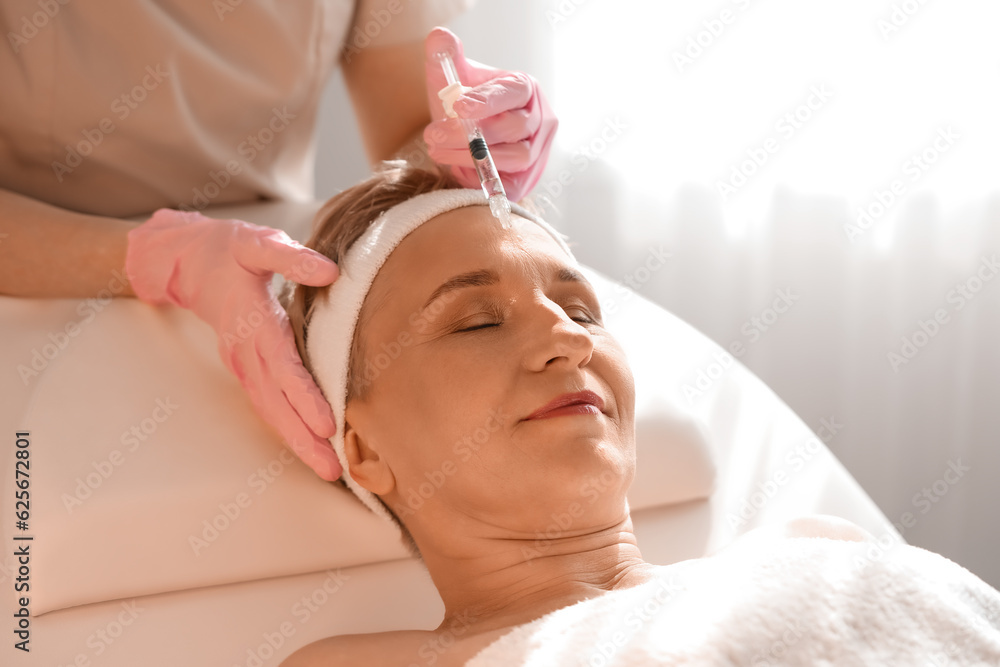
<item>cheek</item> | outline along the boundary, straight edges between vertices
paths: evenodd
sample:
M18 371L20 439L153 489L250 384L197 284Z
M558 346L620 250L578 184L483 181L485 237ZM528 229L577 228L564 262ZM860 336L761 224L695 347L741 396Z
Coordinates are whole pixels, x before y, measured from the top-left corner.
M601 349L601 355L608 370L608 379L621 403L619 409L624 416L626 412L630 416L634 414L635 396L635 390L634 377L627 358L623 349L614 337L607 336Z
M634 421L635 401L636 398L634 380L630 367L625 362L619 362L616 370L621 404L619 410L624 424L630 424Z
M435 355L434 359L422 358L419 350L413 350L384 375L386 391L380 395L379 413L383 421L386 435L398 444L395 457L401 482L421 483L429 475L439 478L435 470L452 477L483 452L500 428L499 398L495 394L502 385L496 376L496 369L466 355L450 357Z

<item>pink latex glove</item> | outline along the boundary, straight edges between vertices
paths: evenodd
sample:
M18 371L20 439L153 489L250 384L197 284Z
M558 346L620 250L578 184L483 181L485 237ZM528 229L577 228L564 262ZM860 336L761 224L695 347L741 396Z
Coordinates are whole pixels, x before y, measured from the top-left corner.
M272 274L278 273L296 282L318 287L330 284L339 276L339 268L328 258L291 240L285 232L236 220L214 220L198 213L159 209L151 218L128 233L125 271L138 298L154 305L170 303L190 310L216 330L220 356L244 387L259 415L280 433L296 454L323 479L331 481L340 477L342 469L328 439L335 434L336 427L330 406L301 362L287 315L270 290Z
M546 164L558 121L534 78L526 74L491 68L465 58L462 44L454 33L442 27L435 27L425 39L425 60L428 103L433 121L425 128L424 135L430 157L440 164L450 165L457 180L466 187L478 189L480 185L469 151L467 138L459 120L447 118L438 93L447 83L439 62L433 55L442 50L450 51L461 83L474 89L458 97L453 106L458 118L475 119L480 126L510 201L521 200L540 179Z

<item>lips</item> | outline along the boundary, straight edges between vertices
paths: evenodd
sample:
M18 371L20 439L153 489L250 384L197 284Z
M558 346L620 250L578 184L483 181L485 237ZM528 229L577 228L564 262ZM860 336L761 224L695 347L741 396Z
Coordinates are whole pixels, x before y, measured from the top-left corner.
M557 397L528 416L524 420L529 420L541 418L548 413L568 406L579 405L592 405L600 412L604 412L604 401L599 395L594 392L589 390L579 392L564 394Z

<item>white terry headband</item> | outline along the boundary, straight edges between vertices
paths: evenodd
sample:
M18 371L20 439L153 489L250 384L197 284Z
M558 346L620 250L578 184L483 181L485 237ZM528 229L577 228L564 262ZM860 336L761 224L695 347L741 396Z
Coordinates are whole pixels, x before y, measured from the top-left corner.
M349 473L344 447L344 430L348 373L353 338L362 306L378 272L392 252L406 236L423 223L450 210L468 206L489 204L481 190L463 189L444 189L421 194L395 206L381 215L350 248L338 266L340 275L328 289L317 293L308 330L306 348L316 380L332 408L336 423L336 434L330 439L343 469L342 479L366 506L399 530L399 525L377 497L354 480ZM561 234L542 219L516 204L512 204L512 212L539 225L551 235L574 263L578 262Z

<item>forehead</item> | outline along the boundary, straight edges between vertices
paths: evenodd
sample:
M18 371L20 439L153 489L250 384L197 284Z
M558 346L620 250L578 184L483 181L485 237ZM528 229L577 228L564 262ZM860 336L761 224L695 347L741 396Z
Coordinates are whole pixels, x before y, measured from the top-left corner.
M370 300L382 302L386 296L398 297L409 302L426 298L441 283L458 273L486 268L497 268L498 258L515 258L519 265L547 276L553 273L561 266L577 266L552 236L538 225L517 215L511 215L512 230L504 230L486 206L471 206L452 210L434 218L421 225L404 239L389 257L376 277L369 295Z

